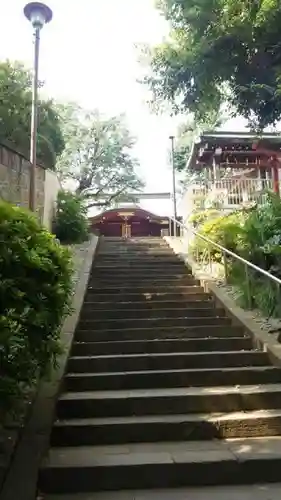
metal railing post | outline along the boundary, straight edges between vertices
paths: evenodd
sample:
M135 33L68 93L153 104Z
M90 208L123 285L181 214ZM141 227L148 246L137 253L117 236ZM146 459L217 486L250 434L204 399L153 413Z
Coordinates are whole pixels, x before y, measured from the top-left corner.
M197 245L196 248L196 262L199 262L199 250Z
M276 285L277 290L277 294L275 302L276 306L274 307L278 307L278 311L279 311L280 295L280 285L279 283L275 283ZM272 313L276 312L273 309Z
M248 265L245 263L244 265L246 281L246 286L247 300L247 304L249 308L250 309L252 305L251 286L250 281L249 270Z
M224 273L224 278L226 285L228 281L228 268L226 252L224 250L223 252L223 257Z
M211 249L210 243L208 243L208 254L209 270L211 274L212 272L212 264Z

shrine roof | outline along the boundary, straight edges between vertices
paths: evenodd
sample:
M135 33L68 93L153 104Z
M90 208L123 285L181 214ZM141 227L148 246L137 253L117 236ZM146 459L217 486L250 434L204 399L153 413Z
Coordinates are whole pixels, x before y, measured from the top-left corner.
M278 133L263 133L262 135L246 132L236 132L232 131L228 132L214 130L203 132L193 144L190 156L187 163L187 168L193 169L211 164L215 155L221 155L222 159L228 156L237 159L238 163L244 164L247 158L259 157L269 155L271 151L273 154L281 152L281 135Z
M274 133L264 132L263 134L259 135L255 133L251 133L243 131L238 132L234 131L220 131L215 130L211 131L203 131L200 137L204 139L207 138L213 138L216 140L234 140L235 142L241 140L256 140L265 139L275 141L279 141L281 145L281 137L280 133Z
M96 215L89 218L90 222L95 222L103 218L111 218L115 216L122 215L130 214L130 216L134 216L144 218L151 218L155 220L160 220L168 218L167 216L160 216L136 206L131 207L127 206L125 207L113 208L102 212Z

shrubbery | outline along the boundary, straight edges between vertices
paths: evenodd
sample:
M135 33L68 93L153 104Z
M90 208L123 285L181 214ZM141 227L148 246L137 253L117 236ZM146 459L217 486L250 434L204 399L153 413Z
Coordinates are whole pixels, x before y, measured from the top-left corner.
M68 249L62 247L46 229L42 228L34 215L27 211L0 201L0 408L2 413L22 395L23 391L34 383L39 377L47 373L50 367L56 364L57 357L61 350L60 335L60 329L64 316L69 313L72 293L72 264L71 255Z
M199 232L204 236L236 253L241 239L242 226L244 225L246 214L242 212L235 212L228 215L221 215L202 224ZM210 248L212 259L217 262L221 262L222 256L221 252L213 246L209 246L205 241L198 237L196 237L193 244L193 251L199 259L203 259L208 253Z
M69 191L65 191L61 190L58 195L56 215L55 217L53 230L58 239L63 243L71 244L74 243L80 243L86 241L89 236L89 230L87 214L87 209L84 204L82 198L78 195Z
M281 201L278 195L268 194L265 204L246 211L235 212L230 215L222 216L203 224L200 229L200 233L244 258L259 267L271 273L281 279ZM281 316L280 290L277 285L265 277L253 270L249 270L251 304L249 304L249 296L244 265L228 257L228 280L236 286L240 293L240 299L241 305L246 306L258 307L264 314ZM208 254L209 250L208 244L199 238L195 238L192 250L200 260L204 260ZM222 253L213 247L211 251L212 260L216 262L222 262Z
M188 220L189 222L193 224L194 227L197 227L201 225L210 219L213 219L219 216L220 214L217 210L213 209L209 209L207 210L195 210L190 216Z

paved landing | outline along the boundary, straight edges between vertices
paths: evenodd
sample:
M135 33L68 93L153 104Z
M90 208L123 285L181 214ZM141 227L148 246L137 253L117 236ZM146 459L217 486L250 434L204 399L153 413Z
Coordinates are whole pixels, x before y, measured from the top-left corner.
M76 495L56 496L48 496L43 500L280 500L281 496L281 484L267 485L239 486L227 487L217 487L190 489L138 491L132 492L126 492L96 493Z

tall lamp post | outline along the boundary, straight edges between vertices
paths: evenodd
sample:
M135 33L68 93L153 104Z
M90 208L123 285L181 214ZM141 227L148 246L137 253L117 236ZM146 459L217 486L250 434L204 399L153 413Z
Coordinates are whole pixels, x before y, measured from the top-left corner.
M29 200L30 210L36 211L36 175L37 153L37 139L38 117L38 78L39 58L40 36L40 32L45 24L51 21L52 17L52 10L44 4L39 2L30 2L24 8L24 14L31 23L34 30L34 37L35 41L34 56L33 79L32 88L32 102L31 125L30 152L30 161L31 165L30 180L30 195Z
M169 138L171 142L171 157L172 169L173 189L173 207L174 227L174 236L178 235L177 234L177 222L176 224L177 218L177 212L176 193L176 187L175 170L174 151L174 142L175 138L174 136L170 136Z

